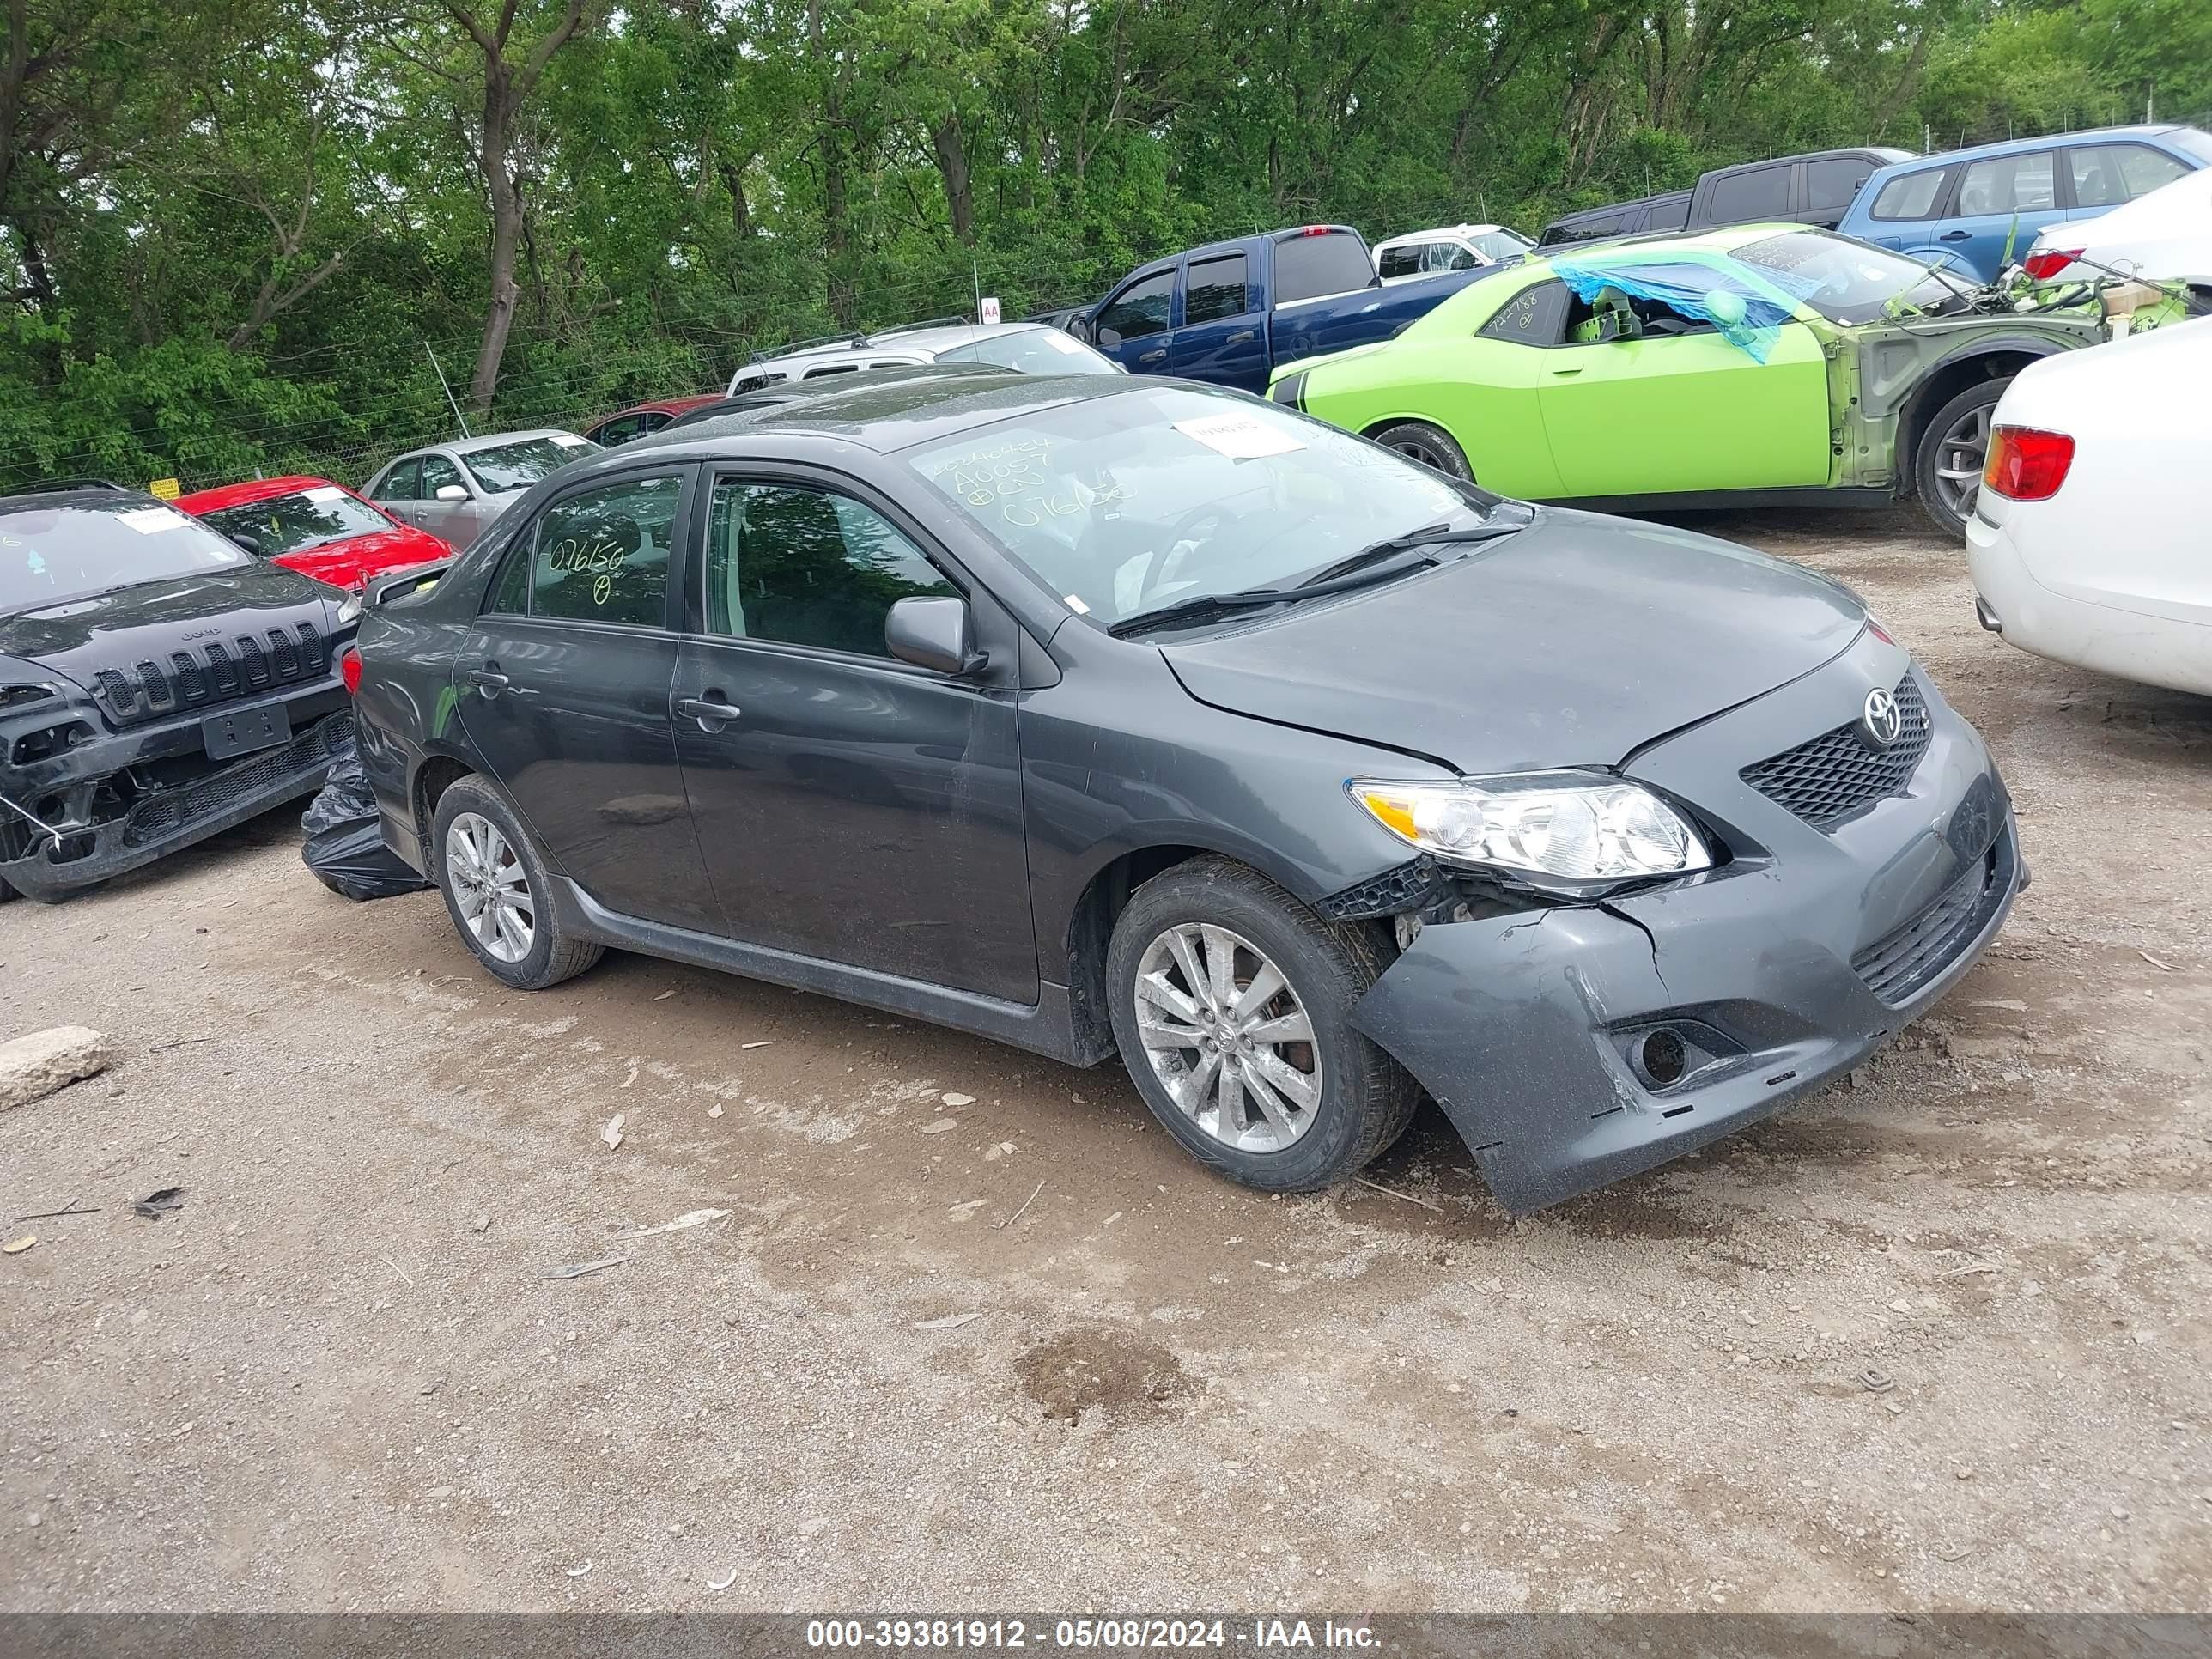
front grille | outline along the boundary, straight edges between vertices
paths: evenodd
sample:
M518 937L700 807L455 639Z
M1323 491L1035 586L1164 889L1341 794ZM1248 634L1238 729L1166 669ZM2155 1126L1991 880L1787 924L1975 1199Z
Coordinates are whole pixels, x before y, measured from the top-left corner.
M149 659L138 662L128 672L102 668L94 676L94 701L111 724L127 726L282 686L317 679L329 671L329 641L313 623L302 622L289 629L275 628L169 653L166 665Z
M1972 864L1943 893L1907 922L1855 955L1851 965L1877 998L1890 1005L1904 1003L1941 975L1983 928L2011 886L2015 854L2009 830L2002 830L1984 855Z
M1893 690L1902 722L1899 737L1885 750L1870 749L1863 738L1858 720L1849 721L1792 749L1743 769L1741 775L1747 783L1818 830L1827 832L1877 800L1901 794L1929 745L1933 725L1924 701L1909 672Z
M349 712L327 717L282 747L271 749L186 786L161 793L131 812L122 836L125 846L138 846L166 837L202 820L218 816L294 775L330 760L338 747L351 738L354 720Z

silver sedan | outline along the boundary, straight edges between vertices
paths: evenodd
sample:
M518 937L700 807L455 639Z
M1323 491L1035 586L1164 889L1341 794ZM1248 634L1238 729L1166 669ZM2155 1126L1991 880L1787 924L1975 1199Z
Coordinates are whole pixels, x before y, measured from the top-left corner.
M571 462L599 452L601 446L562 429L540 428L456 441L410 450L392 459L368 483L362 494L397 518L443 538L458 550L471 543L529 487Z

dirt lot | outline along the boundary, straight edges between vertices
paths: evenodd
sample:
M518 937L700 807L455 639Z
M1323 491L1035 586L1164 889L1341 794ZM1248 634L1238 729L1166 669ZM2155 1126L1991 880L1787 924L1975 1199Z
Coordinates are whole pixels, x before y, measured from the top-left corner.
M866 1011L635 957L538 996L507 994L474 969L432 894L355 908L308 878L281 813L95 897L0 910L0 1035L77 1021L111 1033L123 1058L109 1074L0 1118L0 1223L40 1242L0 1264L0 1607L58 1608L746 1608L2191 1609L2212 1601L2208 1132L2212 1097L2212 705L2046 665L1976 630L1960 555L1899 518L1722 519L1706 525L1853 581L1994 743L2019 803L2035 881L1992 956L1854 1088L1835 1090L1707 1154L1516 1226L1486 1199L1465 1152L1432 1112L1371 1175L1385 1187L1269 1202L1198 1175L1114 1071L1079 1072ZM181 1183L182 1212L149 1223L130 1200ZM617 1238L703 1207L731 1213L691 1230ZM547 1269L621 1253L624 1265L567 1281ZM76 1199L100 1214L13 1225Z

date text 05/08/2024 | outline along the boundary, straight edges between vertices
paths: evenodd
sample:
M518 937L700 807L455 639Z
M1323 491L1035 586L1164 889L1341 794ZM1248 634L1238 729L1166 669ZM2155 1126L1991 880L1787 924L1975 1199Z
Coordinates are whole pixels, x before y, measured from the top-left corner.
M1262 1618L1233 1621L1221 1618L1087 1617L1055 1619L811 1619L805 1628L807 1647L824 1650L950 1650L1044 1647L1074 1650L1137 1649L1173 1650L1247 1647L1261 1650L1362 1650L1377 1647L1381 1640L1367 1625L1326 1619Z

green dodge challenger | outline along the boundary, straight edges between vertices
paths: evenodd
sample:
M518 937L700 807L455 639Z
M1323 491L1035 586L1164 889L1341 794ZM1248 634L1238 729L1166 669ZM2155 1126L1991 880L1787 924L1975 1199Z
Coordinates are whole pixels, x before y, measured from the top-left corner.
M2104 340L2112 327L2094 289L2021 298L1977 286L1856 240L1802 226L1762 225L1632 240L1511 265L1467 288L1385 343L1286 364L1273 378L1268 396L1509 496L1604 507L1714 505L1917 498L1940 527L1962 535L1983 471L1991 411L2009 380L2033 359Z

